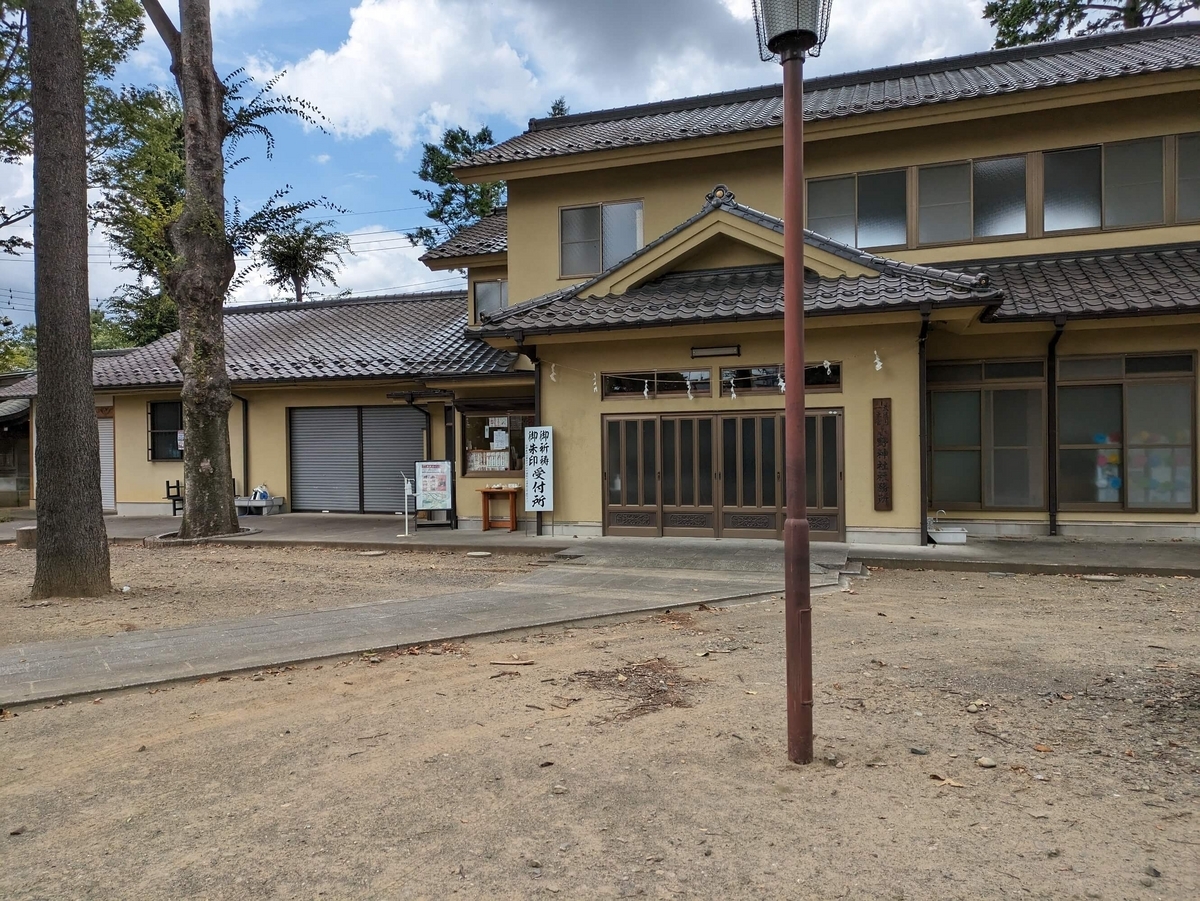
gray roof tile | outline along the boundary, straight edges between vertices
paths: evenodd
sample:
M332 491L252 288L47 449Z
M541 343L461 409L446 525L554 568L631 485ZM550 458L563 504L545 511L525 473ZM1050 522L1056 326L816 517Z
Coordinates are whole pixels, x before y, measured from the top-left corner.
M1112 317L1116 316L1163 313L1200 312L1200 247L1190 245L1152 249L1066 254L1042 258L1026 258L958 264L969 271L986 274L1004 294L1004 303L987 317L996 320Z
M466 334L465 292L442 293L226 308L225 322L227 369L234 384L330 379L410 378L507 373L517 357ZM182 377L171 358L179 344L177 332L120 356L97 357L94 361L94 384L97 389L180 385ZM36 396L36 375L0 390L0 397Z
M813 79L806 82L805 119L816 121L1027 91L1091 81L1200 67L1200 22L1131 30ZM782 86L771 86L557 118L532 120L527 132L478 153L463 164L463 169L780 127L782 123Z
M463 229L445 242L431 249L420 258L420 262L426 262L484 255L505 253L507 249L507 208L503 207L493 211L490 215Z

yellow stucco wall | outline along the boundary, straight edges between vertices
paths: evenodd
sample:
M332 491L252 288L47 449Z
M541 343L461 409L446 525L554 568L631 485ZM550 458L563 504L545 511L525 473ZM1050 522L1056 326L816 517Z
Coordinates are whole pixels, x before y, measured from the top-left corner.
M546 372L552 363L559 363L557 384L543 376L543 421L556 427L555 511L546 522L597 525L602 520L602 415L729 412L782 409L784 398L779 393L731 397L604 400L593 391L592 372L713 368L715 381L721 367L780 364L783 356L783 330L776 325L769 331L734 331L690 337L644 337L629 331L616 341L538 346ZM808 408L844 410L846 523L850 530L910 531L920 528L919 481L909 476L919 470L918 323L910 322L865 328L814 327L808 334L807 355L810 363L827 359L842 364L843 390L839 393L811 393L808 398ZM894 511L875 512L872 478L872 399L892 398L893 406ZM741 344L741 357L692 360L692 346ZM882 371L874 370L875 351L885 363Z
M236 389L235 393L249 401L249 482L247 487L243 475L242 404L235 399L229 416L232 470L240 495L262 484L266 484L272 494L287 496L289 489L287 410L292 407L405 405L403 401L389 400L387 393L413 388L393 382L353 386L299 386L283 388ZM178 393L159 393L151 394L118 394L115 398L115 419L116 489L118 505L163 503L166 482L184 478L182 461L147 461L147 402L157 400L178 400ZM443 458L445 451L443 405L439 402L428 404L432 428L427 440L431 442L433 459Z
M647 243L699 212L707 192L719 182L730 186L740 202L778 216L782 211L782 148L761 149L539 177L515 178L509 181L509 240L510 304L527 300L576 282L559 278L558 236L560 207L608 201L642 199L644 206L644 236ZM1185 92L921 127L889 132L885 140L871 134L808 142L806 146L807 175L811 178L895 168L1196 131L1200 91ZM1081 249L1200 241L1200 224L973 243L893 251L887 255L902 260L928 262L1028 254L1047 254ZM679 153L685 153L688 142L679 142Z

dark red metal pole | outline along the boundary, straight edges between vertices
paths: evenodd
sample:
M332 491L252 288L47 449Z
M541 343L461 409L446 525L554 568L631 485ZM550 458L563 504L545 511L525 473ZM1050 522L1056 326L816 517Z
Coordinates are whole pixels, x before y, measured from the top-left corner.
M810 764L814 757L810 564L810 531L807 517L806 426L804 318L804 167L803 52L799 47L783 51L784 93L784 318L786 481L785 563L786 669L789 759L798 764Z

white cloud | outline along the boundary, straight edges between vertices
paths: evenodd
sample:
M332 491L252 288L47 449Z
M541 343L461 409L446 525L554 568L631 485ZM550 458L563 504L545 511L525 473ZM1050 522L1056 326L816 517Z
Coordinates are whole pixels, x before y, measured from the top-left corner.
M332 158L330 154L323 153L312 157L313 161L320 165L324 165L330 162Z
M260 5L260 0L211 0L211 15L215 21L246 17L256 12Z
M319 49L292 63L257 59L250 68L264 79L280 68L289 69L285 89L313 101L328 118L336 135L351 139L384 132L403 150L453 124L473 127L485 120L505 119L520 128L529 116L543 115L552 99L563 94L575 112L779 81L779 68L759 62L749 0L609 0L602 4L575 4L552 0L494 0L486 4L461 0L360 0L346 38L334 50ZM833 73L984 49L991 44L991 29L982 18L982 0L845 0L834 4L830 36L822 56L809 65L810 75Z

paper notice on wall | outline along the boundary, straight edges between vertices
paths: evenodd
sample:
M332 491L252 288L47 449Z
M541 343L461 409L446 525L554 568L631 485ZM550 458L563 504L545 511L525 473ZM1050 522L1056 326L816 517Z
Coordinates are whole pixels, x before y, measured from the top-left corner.
M491 440L491 449L495 451L506 450L510 448L509 431L506 429L496 429L492 431Z
M527 512L545 512L554 510L553 428L546 426L525 428L525 495Z
M498 417L489 417L488 425L492 428L496 428L507 429L508 425L508 416L500 416Z

